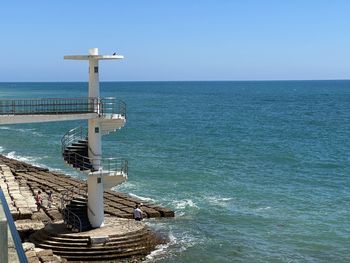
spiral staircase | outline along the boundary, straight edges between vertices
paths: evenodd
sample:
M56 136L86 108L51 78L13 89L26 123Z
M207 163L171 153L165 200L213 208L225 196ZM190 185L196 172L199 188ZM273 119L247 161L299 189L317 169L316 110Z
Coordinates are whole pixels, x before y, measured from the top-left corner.
M61 139L61 152L64 160L67 164L75 169L88 175L96 175L101 176L104 191L107 190L126 181L128 172L128 164L127 160L119 158L106 158L94 154L89 145L87 128L83 127L77 127L68 131ZM87 200L87 191L76 193L75 189L71 189L62 193L61 200L61 210L66 227L79 232L88 230L92 228L88 218L88 210L94 215L94 211L89 207ZM98 105L99 115L99 126L101 129L101 134L105 135L118 130L123 127L126 121L126 107L124 102L115 100L114 98L108 98L108 104L104 100ZM98 163L99 169L96 169L95 163Z
M111 176L114 176L116 182L121 181L125 181L127 178L128 168L128 164L127 160L119 158L97 158L97 159L89 157L89 151L93 151L89 148L87 132L83 127L77 127L67 132L62 138L61 141L61 149L63 158L66 163L72 167L76 169L85 173L90 174L106 173ZM110 129L104 129L104 135L121 128L119 127L110 125ZM97 171L92 164L97 162L96 161L100 162L103 169ZM113 187L105 182L104 188L107 189Z

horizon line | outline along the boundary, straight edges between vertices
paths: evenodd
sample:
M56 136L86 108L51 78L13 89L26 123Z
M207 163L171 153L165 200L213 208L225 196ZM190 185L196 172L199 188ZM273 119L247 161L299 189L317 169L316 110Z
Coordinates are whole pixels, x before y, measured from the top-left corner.
M256 80L110 80L100 81L100 83L122 82L278 82L307 81L349 81L350 79L258 79ZM0 83L88 83L88 80L80 81L82 80L78 80L76 81L0 81Z

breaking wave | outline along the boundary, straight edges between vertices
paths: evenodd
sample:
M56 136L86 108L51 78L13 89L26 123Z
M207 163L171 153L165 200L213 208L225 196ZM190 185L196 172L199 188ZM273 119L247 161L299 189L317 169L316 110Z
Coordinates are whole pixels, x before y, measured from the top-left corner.
M152 202L154 202L157 201L151 198L141 196L131 193L127 193L132 197L137 198L142 200L145 201Z
M177 200L173 201L175 208L178 209L194 208L198 208L198 207L195 202L194 202L190 199L186 199L184 200Z
M168 259L186 250L191 247L200 243L202 243L200 239L185 233L184 232L182 236L176 237L171 231L168 236L169 243L158 245L155 250L150 253L143 262L148 262L146 263L155 262L169 258Z
M0 129L1 130L7 130L19 132L26 133L31 133L33 135L40 137L44 136L43 134L39 132L34 129L17 128L5 126L1 126Z

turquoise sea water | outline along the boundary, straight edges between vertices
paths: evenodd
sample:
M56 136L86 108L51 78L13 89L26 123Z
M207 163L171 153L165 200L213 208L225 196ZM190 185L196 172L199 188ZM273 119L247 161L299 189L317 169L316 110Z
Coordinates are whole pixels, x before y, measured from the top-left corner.
M276 81L272 82L126 82L101 84L102 96L116 96L126 102L128 115L127 126L120 131L103 137L104 154L108 156L121 156L129 159L129 181L117 189L133 194L172 208L176 211L176 219L149 220L149 224L169 237L170 243L161 247L147 258L149 262L350 262L350 81ZM11 125L0 126L0 150L4 155L79 176L66 166L60 156L60 138L66 131L80 125L85 125L85 121ZM75 97L84 97L87 93L87 83L0 83L0 98Z

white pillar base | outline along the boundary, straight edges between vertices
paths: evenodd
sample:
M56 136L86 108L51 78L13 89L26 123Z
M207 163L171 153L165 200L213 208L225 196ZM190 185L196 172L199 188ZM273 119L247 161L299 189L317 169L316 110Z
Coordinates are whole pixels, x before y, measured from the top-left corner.
M102 177L100 176L94 175L90 175L88 178L88 216L90 223L94 228L98 228L104 226L104 212L103 191L103 184Z

